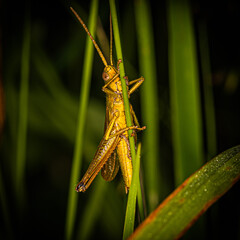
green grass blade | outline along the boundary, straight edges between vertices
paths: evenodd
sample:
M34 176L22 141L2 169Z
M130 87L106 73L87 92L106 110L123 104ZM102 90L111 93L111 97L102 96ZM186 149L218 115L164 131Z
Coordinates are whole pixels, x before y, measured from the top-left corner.
M163 202L139 227L129 239L179 239L185 232L209 207L232 187L240 177L240 145L225 151L214 158L192 175L187 179L170 195Z
M119 65L120 69L120 75L122 87L122 91L124 103L124 107L126 119L127 126L132 126L132 123L130 109L126 84L125 79L124 80L125 73L123 61L123 57L121 47L121 43L118 25L117 14L116 10L115 1L113 0L109 0L111 13L112 19L113 30L115 43L117 55L117 58L122 60L122 63ZM133 170L135 167L135 159L136 155L135 148L135 141L133 136L131 136L132 130L128 131L129 136L129 140L131 153L133 166ZM138 192L139 196L143 195L141 193L141 191L140 182L138 182ZM140 201L139 203L140 205L139 209L142 209ZM139 197L139 201L140 200L141 197Z
M193 28L188 1L181 1L171 0L168 5L169 51L169 69L170 85L171 105L172 125L175 173L175 183L177 187L184 179L201 166L203 161L202 128L199 86L196 53Z
M123 235L123 239L127 239L132 233L134 229L135 215L136 204L136 200L138 189L139 176L140 164L141 144L139 143L138 145L136 159L135 166L133 172L133 174L132 183L129 191L128 200L125 218L124 229Z
M65 229L66 233L66 239L71 239L72 237L75 222L77 205L77 194L74 190L74 187L79 178L80 169L81 169L82 156L84 137L84 130L86 118L87 109L87 105L89 96L90 83L92 70L92 65L93 59L94 47L91 40L87 36L86 50L84 60L82 82L80 94L79 105L78 121L73 159L71 174L69 187L68 204L67 208L66 227ZM94 37L97 19L98 3L98 0L93 0L91 4L90 14L89 21L89 30Z
M29 82L29 76L30 54L30 36L31 38L30 31L31 30L30 23L30 11L31 10L27 9L25 21L23 40L22 50L21 65L21 81L20 85L19 106L19 114L17 140L16 163L16 192L19 204L22 205L24 201L25 184L24 179L25 174L26 158L27 136L28 114L28 104Z
M146 207L144 205L144 199L145 201L144 197L143 199L144 195L142 192L143 187L141 185L142 176L141 175L141 169L139 170L140 172L140 179L138 184L137 197L138 210L140 218L140 221L143 221L147 215L146 211Z
M159 197L160 195L159 190L161 190L161 185L159 179L159 171L158 167L159 155L159 140L158 142L159 134L159 117L157 104L158 100L157 93L157 76L156 71L154 43L153 37L153 33L149 3L144 0L135 1L135 13L137 32L137 36L139 53L139 57L140 71L143 75L145 79L144 86L141 90L141 100L143 120L143 124L147 126L147 131L144 131L143 135L144 137L143 142L146 154L144 156L146 160L144 166L145 178L144 180L147 187L146 191L148 200L149 211L153 211L159 202Z
M122 87L122 91L124 103L125 114L126 118L127 126L132 126L132 122L131 117L129 102L127 90L125 79L123 78L125 75L125 71L123 61L123 57L122 53L120 36L119 32L117 16L116 8L115 4L115 0L109 0L111 12L113 28L114 37L117 55L117 58L122 60L122 63L119 65L120 69L120 75ZM128 130L129 135L129 139L131 152L133 163L134 166L135 154L136 156L135 147L134 138L135 137L131 136L132 130Z

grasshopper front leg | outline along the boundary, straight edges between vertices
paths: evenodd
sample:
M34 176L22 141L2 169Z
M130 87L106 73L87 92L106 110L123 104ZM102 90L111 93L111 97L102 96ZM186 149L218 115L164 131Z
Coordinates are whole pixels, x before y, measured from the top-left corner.
M132 87L128 92L129 97L139 86L140 88L140 85L144 82L144 78L142 77L139 78L131 81L129 83L127 76L125 76L125 80L126 80L128 86L132 85L133 84L135 85L133 86Z

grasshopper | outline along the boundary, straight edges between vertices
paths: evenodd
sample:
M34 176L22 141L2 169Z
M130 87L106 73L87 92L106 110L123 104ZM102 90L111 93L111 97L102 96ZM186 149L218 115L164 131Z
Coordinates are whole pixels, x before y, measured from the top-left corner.
M107 181L113 180L118 172L120 166L124 181L126 193L131 185L132 175L132 161L128 135L128 130L143 130L147 127L139 127L139 123L131 104L130 107L132 121L136 125L127 127L126 122L123 98L122 95L122 89L119 70L119 64L121 63L121 59L118 60L116 69L113 65L112 56L112 30L111 17L110 20L110 66L107 62L103 54L83 21L72 7L70 8L92 41L97 51L105 66L102 75L105 84L102 88L102 91L106 93L106 111L104 135L100 143L92 161L82 179L77 185L75 189L78 192L84 192L90 185L101 169L101 176ZM144 81L143 77L129 82L127 77L125 77L129 97ZM130 89L129 88L130 85L134 85Z

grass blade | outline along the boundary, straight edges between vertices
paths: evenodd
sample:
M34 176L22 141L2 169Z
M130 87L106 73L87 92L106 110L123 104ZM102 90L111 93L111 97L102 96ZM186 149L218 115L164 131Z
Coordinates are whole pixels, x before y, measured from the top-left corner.
M145 157L147 160L144 165L146 186L149 186L146 190L148 199L149 210L150 212L156 207L159 202L159 189L161 189L159 178L159 171L158 167L159 155L159 140L158 142L159 134L159 125L158 121L159 117L157 104L158 100L157 93L157 76L156 71L154 43L153 37L153 33L150 8L148 2L144 0L139 0L135 2L135 12L137 32L137 36L139 53L139 57L140 71L143 75L145 79L144 86L141 90L141 98L142 112L144 125L148 126L147 127L147 131L143 133L144 138L143 141L146 151Z
M120 69L120 75L122 87L122 92L123 96L125 113L127 126L132 126L132 123L130 109L127 90L125 79L123 78L125 75L125 71L123 61L123 57L121 47L121 43L118 25L117 15L115 3L115 0L109 0L112 18L113 30L114 34L115 46L116 46L117 58L122 60L122 63L119 65ZM133 164L134 166L135 156L136 155L135 148L134 138L135 137L131 136L132 130L128 130L129 135L129 139L131 152Z
M127 206L125 218L124 229L123 235L123 239L127 239L132 233L134 229L135 216L136 204L136 199L138 191L139 174L140 166L140 160L141 148L141 144L139 143L138 145L136 159L135 166L133 170L133 174L132 183L129 192Z
M188 1L179 1L171 0L168 7L169 41L169 70L172 119L173 146L174 150L175 184L178 185L188 176L202 165L203 156L202 135L202 128L199 86L195 44L192 23Z
M120 69L120 74L122 89L123 98L124 102L124 107L126 119L127 126L132 126L132 123L130 109L126 84L125 79L124 80L125 73L123 61L123 57L121 47L121 43L118 25L117 15L115 3L115 0L109 0L111 13L114 36L115 43L117 55L117 58L122 60L122 63L119 65ZM133 130L129 130L128 133L131 153L133 166L133 170L135 167L135 159L136 155L135 148L135 141L133 136L131 136ZM138 182L138 189L137 191L140 197L142 195L141 191L140 182ZM142 206L140 202L139 205L140 203L139 209L142 209Z
M93 59L94 47L91 40L87 37L85 57L84 58L83 72L81 89L80 93L79 106L78 121L73 159L69 189L68 201L66 223L66 239L71 239L72 237L75 222L77 205L77 194L74 190L74 186L78 180L81 167L83 146L84 136L84 128L86 119L87 107L88 100L89 96L90 83L92 70L92 65ZM92 0L89 21L89 30L94 36L96 25L97 19L98 1L96 0Z
M188 229L209 207L232 187L240 177L240 145L223 152L210 161L187 179L170 195L158 207L155 211L151 213L147 219L143 222L130 238L131 239L179 239Z

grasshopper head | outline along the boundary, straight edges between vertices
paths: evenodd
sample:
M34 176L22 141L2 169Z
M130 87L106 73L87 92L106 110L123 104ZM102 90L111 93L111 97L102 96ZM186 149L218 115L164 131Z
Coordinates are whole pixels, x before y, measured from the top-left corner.
M111 65L107 65L104 69L103 74L102 72L102 77L105 82L107 82L114 78L115 75L118 74L118 73L115 67Z

